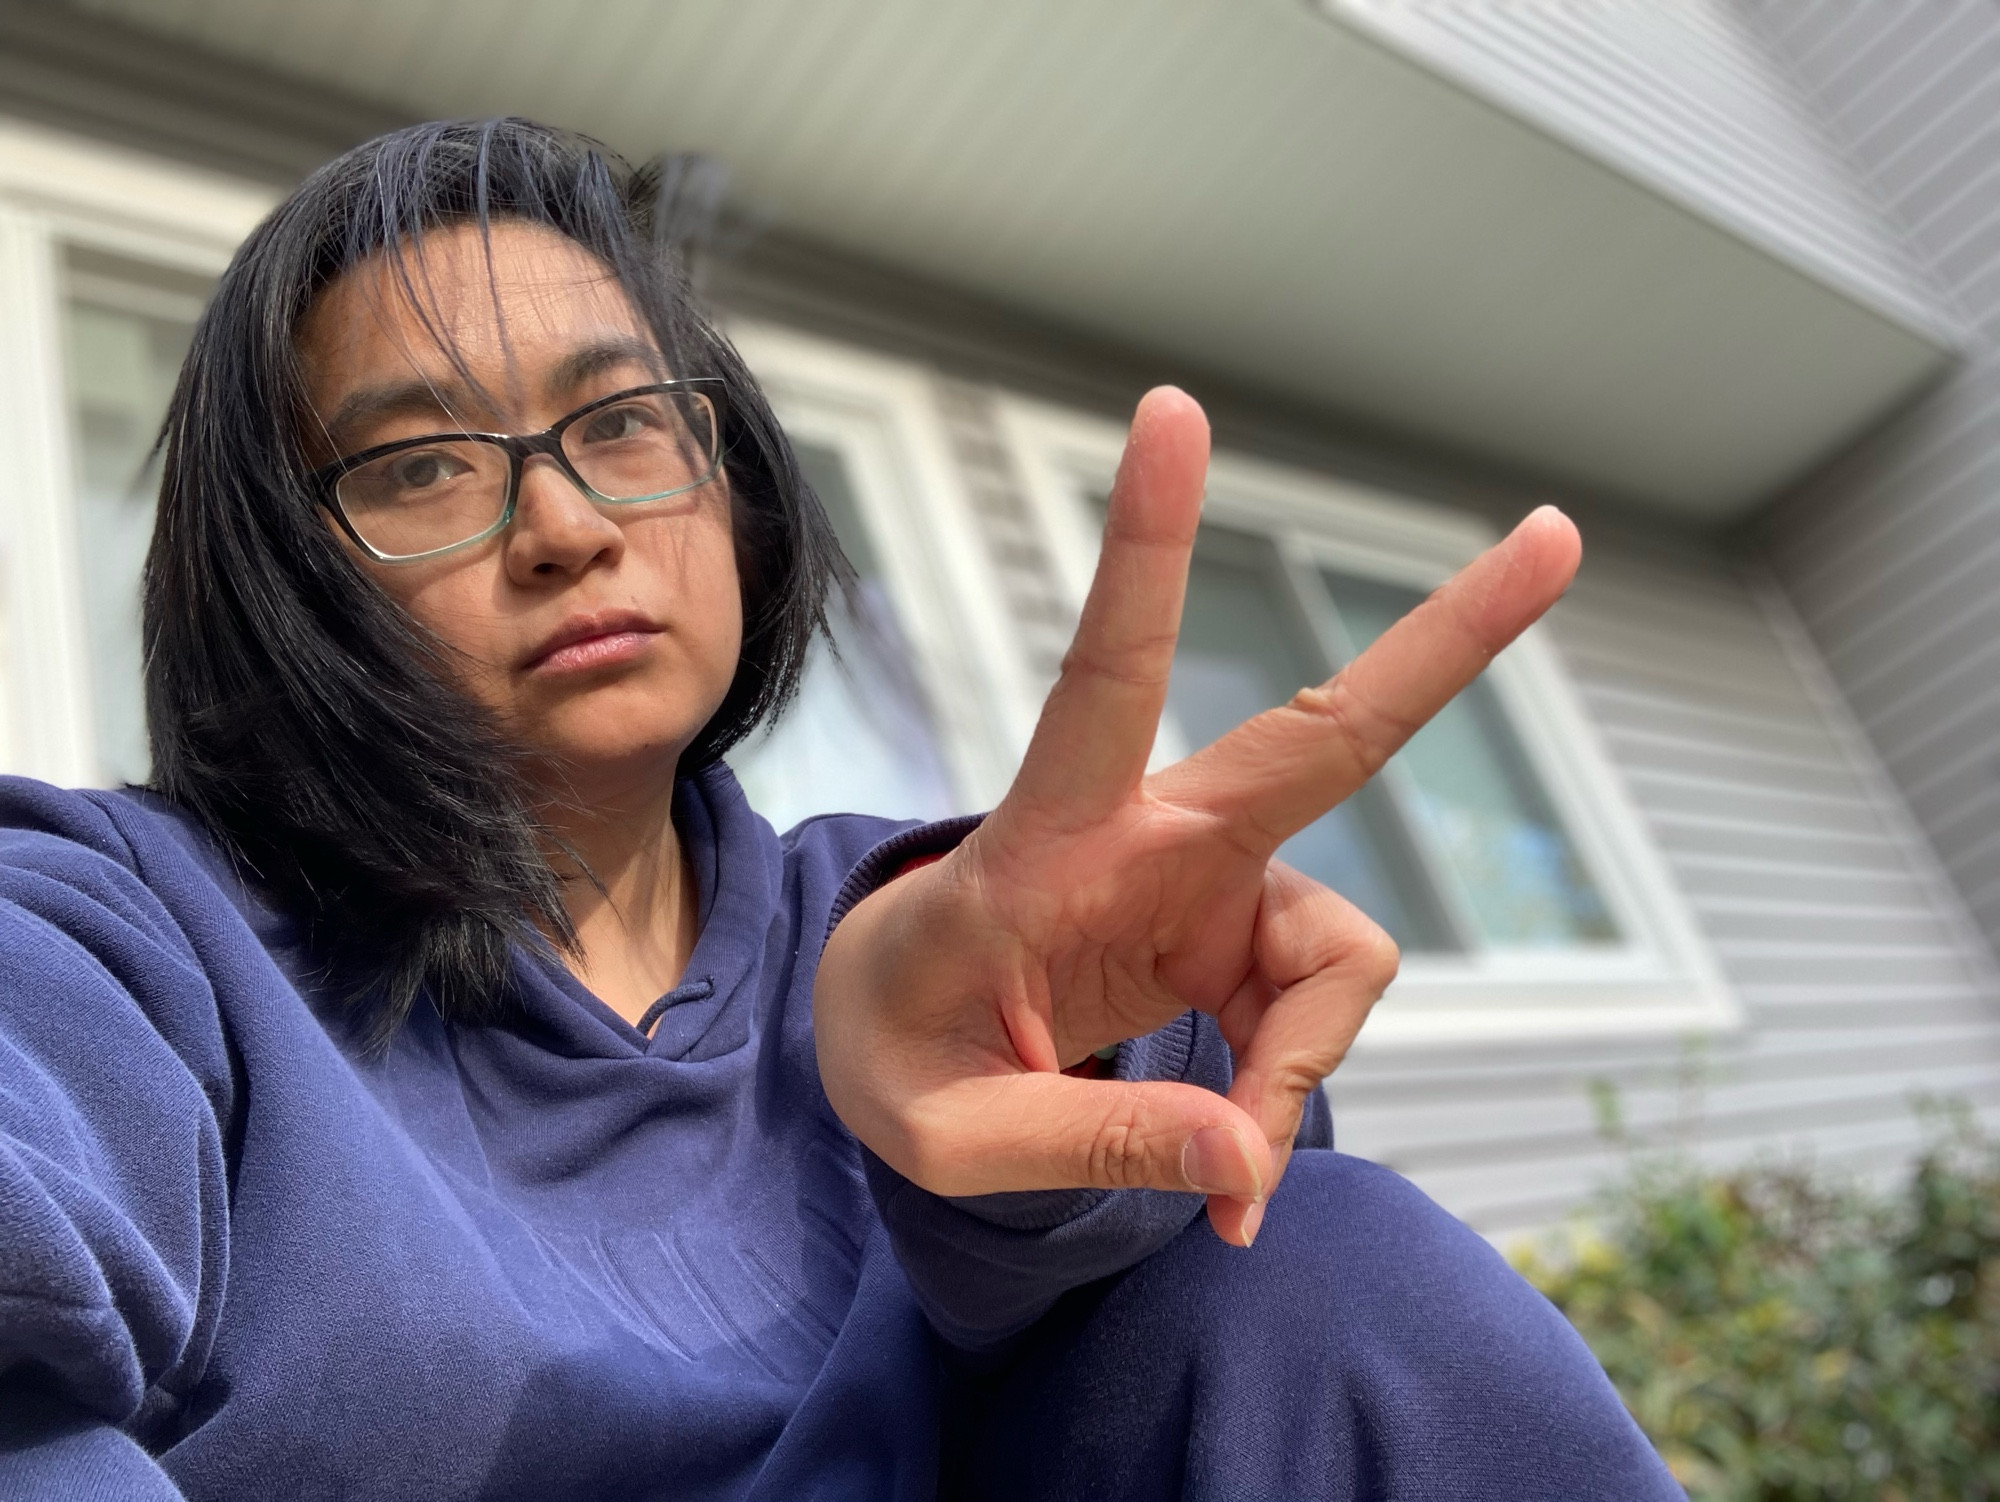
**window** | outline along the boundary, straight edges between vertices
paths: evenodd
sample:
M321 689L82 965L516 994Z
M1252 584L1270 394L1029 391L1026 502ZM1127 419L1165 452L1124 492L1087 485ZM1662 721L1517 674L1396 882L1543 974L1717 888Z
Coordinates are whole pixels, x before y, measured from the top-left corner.
M1418 734L1368 787L1287 843L1281 857L1347 896L1394 935L1406 954L1403 971L1363 1035L1369 1044L1723 1027L1735 1023L1734 1005L1549 648L1533 630ZM1323 477L1220 454L1212 468L1156 762L1207 744L1246 718L1331 675L1494 537L1482 523L1426 504L1358 491ZM1080 600L1095 562L1096 535L1124 436L1117 425L1017 399L1004 405L1005 423L1075 599Z
M848 462L839 447L829 442L800 442L796 449L806 477L827 509L859 580L853 600L836 601L832 621L837 653L816 642L797 700L777 724L731 758L753 806L782 830L815 813L832 810L934 820L961 811L964 805L946 761L938 724L870 528L860 508Z
M1482 679L1472 685L1412 738L1386 788L1401 793L1406 817L1432 853L1431 885L1448 896L1453 932L1442 948L1611 944L1620 937L1600 891L1531 764L1491 681ZM1334 610L1334 630L1346 660L1422 601L1421 590L1329 569L1319 572Z
M5 631L0 656L0 768L75 786L144 777L147 763L139 680L137 576L150 533L156 477L149 451L194 320L234 246L270 206L268 191L23 125L0 122L0 350L0 487L4 487Z
M1592 879L1524 755L1490 684L1481 681L1425 727L1384 775L1286 844L1282 858L1351 898L1412 953L1464 953L1482 948L1615 942L1618 934ZM1298 686L1327 678L1423 597L1420 590L1310 563L1289 567L1270 535L1210 522L1203 526L1193 563L1167 710L1186 746L1204 746L1254 714L1284 702Z
M1004 609L938 422L926 376L910 366L766 326L744 323L729 330L769 395L859 577L856 598L833 615L836 652L816 647L798 700L776 725L729 755L753 806L780 830L816 813L840 811L926 819L988 807L1005 792L1038 706L1019 672Z
M106 782L144 782L149 768L141 682L139 599L140 572L151 535L159 471L152 448L193 329L210 289L210 279L73 245L63 255L63 357L72 461L73 502L98 774Z

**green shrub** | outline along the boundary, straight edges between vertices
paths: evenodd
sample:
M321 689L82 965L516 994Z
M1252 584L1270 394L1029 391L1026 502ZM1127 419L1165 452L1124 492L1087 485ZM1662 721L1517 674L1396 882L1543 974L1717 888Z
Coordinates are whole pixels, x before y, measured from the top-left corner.
M1931 1108L1930 1142L1906 1183L1894 1193L1875 1192L1795 1167L1764 1165L1723 1173L1702 1171L1683 1158L1637 1160L1589 1221L1516 1254L1517 1266L1573 1321L1605 1366L1631 1411L1697 1500L1867 1498L1893 1502L2000 1498L2000 1144L1980 1136L1965 1108Z

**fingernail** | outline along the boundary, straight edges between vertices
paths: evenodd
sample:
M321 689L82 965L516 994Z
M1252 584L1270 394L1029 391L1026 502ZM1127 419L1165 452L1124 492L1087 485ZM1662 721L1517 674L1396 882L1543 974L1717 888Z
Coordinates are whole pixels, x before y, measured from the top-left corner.
M1184 1147L1182 1162L1184 1177L1192 1189L1199 1192L1255 1199L1263 1193L1258 1170L1240 1133L1230 1127L1212 1127L1199 1130L1188 1139Z
M1242 1222L1243 1245L1247 1248L1252 1244L1261 1226L1267 1202L1260 1199L1252 1203L1248 1209Z

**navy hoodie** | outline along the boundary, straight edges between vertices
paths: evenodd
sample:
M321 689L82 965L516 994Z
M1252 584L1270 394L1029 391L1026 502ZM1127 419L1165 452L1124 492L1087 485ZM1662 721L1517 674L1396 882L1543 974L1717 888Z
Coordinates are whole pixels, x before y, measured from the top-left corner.
M1031 1325L1063 1291L1128 1267L1190 1225L1202 1202L1191 1194L1083 1191L942 1200L901 1179L860 1147L823 1098L809 1030L813 970L832 920L912 856L951 846L970 823L912 828L852 816L813 819L780 840L719 766L681 784L675 817L700 884L701 938L650 1036L621 1020L546 954L515 953L522 1005L492 1025L449 1025L423 1005L379 1057L346 1043L299 952L297 926L257 901L193 824L157 799L0 779L0 1496L204 1499L927 1496L934 1485L939 1344L989 1351ZM1192 1015L1119 1051L1118 1074L1227 1086L1229 1058L1210 1021ZM1308 1140L1330 1135L1318 1100Z

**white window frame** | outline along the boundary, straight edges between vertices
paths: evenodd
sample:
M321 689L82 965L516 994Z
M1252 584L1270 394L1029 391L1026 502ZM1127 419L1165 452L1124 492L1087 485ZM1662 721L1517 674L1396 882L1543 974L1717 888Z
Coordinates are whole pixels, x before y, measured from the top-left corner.
M761 383L784 429L796 439L831 444L850 463L856 502L868 525L922 685L934 709L946 761L968 810L996 804L1012 781L1039 708L997 580L985 563L986 549L938 409L932 379L922 367L756 320L732 319L726 331Z
M1486 674L1527 755L1626 939L1616 947L1490 949L1465 955L1411 955L1356 1043L1361 1050L1523 1039L1573 1039L1731 1031L1742 1026L1742 1011L1542 628L1532 628L1498 659ZM1325 475L1224 452L1212 458L1204 515L1217 523L1239 525L1274 539L1283 562L1306 582L1318 579L1316 564L1429 590L1498 539L1483 520L1450 509L1341 482ZM1095 566L1099 535L1090 498L1107 492L1122 451L1126 430L1109 420L1009 394L1000 401L1000 419L1072 602L1080 604Z
M220 273L234 249L277 200L274 190L0 118L0 351L0 557L0 769L66 785L87 785L99 779L75 509L74 462L63 354L63 251L68 246L95 248L135 260L210 276Z

